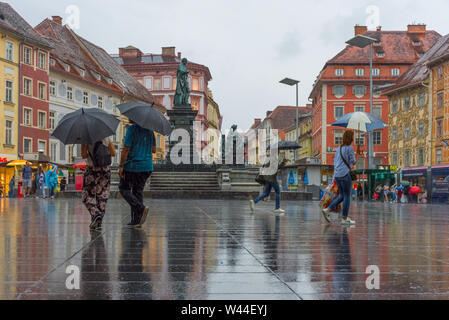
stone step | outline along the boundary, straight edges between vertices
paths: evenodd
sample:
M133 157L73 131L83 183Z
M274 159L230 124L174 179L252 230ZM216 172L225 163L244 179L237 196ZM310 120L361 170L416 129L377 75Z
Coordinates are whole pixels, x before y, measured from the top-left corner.
M217 187L220 185L216 184L203 184L205 183L199 184L184 183L166 184L158 184L150 183L150 187L172 187L180 188L187 187Z

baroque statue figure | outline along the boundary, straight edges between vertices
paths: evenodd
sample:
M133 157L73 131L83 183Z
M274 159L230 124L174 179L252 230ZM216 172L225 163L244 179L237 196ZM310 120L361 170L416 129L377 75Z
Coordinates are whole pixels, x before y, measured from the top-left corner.
M189 105L190 90L188 82L188 76L189 72L186 67L187 63L187 58L182 58L181 63L178 68L177 73L177 80L176 91L174 101L174 105Z

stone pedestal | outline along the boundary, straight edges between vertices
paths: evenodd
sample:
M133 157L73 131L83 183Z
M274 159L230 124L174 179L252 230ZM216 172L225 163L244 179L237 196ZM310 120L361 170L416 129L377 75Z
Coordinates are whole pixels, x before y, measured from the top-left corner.
M192 109L191 105L176 105L172 110L168 110L167 113L170 119L170 123L174 129L182 129L186 130L189 134L189 141L190 145L188 151L189 149L190 154L189 158L190 160L188 164L193 164L194 162L194 157L196 157L195 159L199 159L194 146L193 123L197 115L198 111ZM169 164L173 164L171 160L171 151L174 145L182 146L182 143L177 141L170 141L169 146L169 152L167 158Z

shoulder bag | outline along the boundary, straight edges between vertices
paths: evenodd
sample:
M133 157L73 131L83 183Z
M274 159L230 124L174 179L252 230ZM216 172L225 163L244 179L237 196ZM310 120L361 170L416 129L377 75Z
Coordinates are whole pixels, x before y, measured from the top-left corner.
M357 179L357 177L354 171L353 172L350 166L343 156L342 151L342 146L340 146L340 155L343 161L349 169L350 171L351 180L354 181L358 180Z

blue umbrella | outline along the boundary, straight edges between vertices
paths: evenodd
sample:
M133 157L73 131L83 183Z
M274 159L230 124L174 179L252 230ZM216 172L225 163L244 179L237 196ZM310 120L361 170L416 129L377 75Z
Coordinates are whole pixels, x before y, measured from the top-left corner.
M381 119L374 115L369 113L361 112L354 112L345 115L340 118L332 124L332 126L341 127L352 129L364 132L369 132L380 129L385 128L386 124Z
M405 188L401 186L400 186L395 189L399 190L403 190Z

